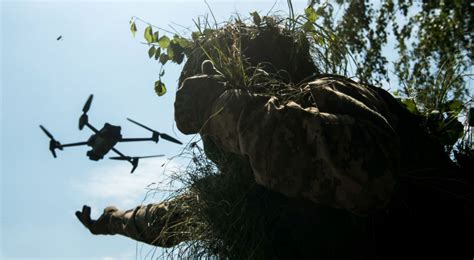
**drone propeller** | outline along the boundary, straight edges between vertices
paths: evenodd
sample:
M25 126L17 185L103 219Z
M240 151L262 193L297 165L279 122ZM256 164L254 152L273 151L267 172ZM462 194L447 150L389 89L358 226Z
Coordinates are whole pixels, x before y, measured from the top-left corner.
M40 127L43 131L50 139L49 149L53 155L54 158L58 157L57 156L55 152L55 149L59 149L62 150L62 147L60 143L54 139L53 135L45 128L41 125L39 125Z
M85 113L87 113L90 108L92 102L93 96L93 94L91 94L87 100L84 106L82 111Z
M180 141L174 138L167 134L163 133L161 133L150 128L129 118L127 118L127 120L152 132L153 134L153 136L152 137L155 142L158 142L159 138L160 137L168 141L173 142L178 144L182 144Z
M84 126L88 123L88 118L87 113L90 108L92 101L93 97L92 93L87 100L82 110L83 112L79 120L79 130L82 130Z
M124 160L129 161L132 165L133 166L131 172L132 173L134 172L138 165L139 159L148 158L160 157L165 156L162 154L160 155L142 156L130 157L132 156L125 156L109 157L109 159L116 160Z
M159 154L161 155L142 156L133 157L129 156L121 156L113 157L109 157L109 159L118 160L125 160L138 159L149 158L162 157L166 155L162 154Z
M43 131L50 139L54 140L54 138L52 134L45 128L41 125L39 125L40 127Z

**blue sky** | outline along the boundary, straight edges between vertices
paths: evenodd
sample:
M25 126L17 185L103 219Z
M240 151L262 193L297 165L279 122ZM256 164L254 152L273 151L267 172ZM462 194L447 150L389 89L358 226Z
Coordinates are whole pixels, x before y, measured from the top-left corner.
M192 137L180 134L173 124L173 103L180 66L166 66L165 82L169 91L164 97L157 97L153 90L153 82L157 79L159 68L157 62L148 59L146 46L140 44L144 24L137 23L139 31L137 38L133 38L129 30L129 20L133 15L162 27L174 23L191 27L193 18L209 12L203 1L159 1L134 3L123 1L70 1L50 2L34 1L1 1L1 7L1 180L1 224L0 259L49 259L53 257L60 259L150 259L151 248L121 236L93 236L75 219L74 212L86 204L93 207L93 217L97 217L105 206L113 205L126 210L143 202L147 185L161 182L184 162L171 162L166 170L161 167L166 158L143 160L134 175L129 174L130 167L127 163L107 160L92 162L85 155L88 147L77 147L60 151L56 160L48 152L48 140L37 125L42 124L62 143L85 141L92 133L86 129L79 132L77 126L82 107L89 94L95 94L89 114L90 122L100 129L105 122L122 126L122 135L132 137L147 137L151 133L125 120L130 117L160 131L168 133L185 142ZM209 1L218 20L223 21L236 11L244 15L255 10L266 13L275 1ZM172 157L183 148L170 142L118 144L117 148L129 155L165 154ZM286 10L286 1L279 0L273 10ZM294 8L301 11L307 1L295 1ZM158 196L148 199L149 202L161 200ZM55 41L60 34L64 40Z
M122 135L129 137L147 137L151 133L125 120L130 117L155 129L176 137L185 143L192 137L180 134L173 124L173 103L180 66L167 65L164 79L169 92L161 98L154 95L153 84L159 74L159 64L148 58L146 46L140 44L145 25L137 21L138 35L133 39L129 30L129 20L133 15L161 27L175 23L192 28L192 19L209 12L206 5L202 0L153 1L149 0L136 3L125 1L80 1L76 0L38 1L31 0L9 1L0 0L1 60L0 117L1 199L0 218L0 259L132 259L151 259L153 248L121 236L93 236L78 222L73 213L85 204L92 206L94 218L98 217L105 206L114 205L122 209L131 208L143 202L149 184L165 188L167 177L186 161L171 161L166 169L161 166L167 158L142 160L135 174L131 175L129 163L106 160L95 162L86 157L87 147L70 148L58 153L58 158L54 159L48 150L48 139L37 126L42 123L61 143L84 141L92 134L87 129L79 131L77 126L82 107L89 94L95 94L89 114L90 122L100 129L105 122L122 126ZM235 12L245 15L255 10L265 14L274 4L275 0L208 1L218 21L224 21ZM169 157L179 153L183 147L167 142L158 142L118 144L117 148L129 155L165 154ZM287 10L286 0L277 0L273 10ZM295 11L301 12L308 1L293 1ZM147 202L159 202L164 193L148 198ZM389 56L394 57L393 44L385 47ZM163 252L159 250L152 256L156 257ZM60 41L55 40L60 34L64 38Z

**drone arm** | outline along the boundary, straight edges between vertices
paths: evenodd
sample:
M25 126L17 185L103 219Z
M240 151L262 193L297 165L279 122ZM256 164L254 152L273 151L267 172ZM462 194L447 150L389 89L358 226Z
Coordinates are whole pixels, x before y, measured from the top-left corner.
M121 142L127 142L142 141L155 141L156 139L152 137L153 138L122 138L122 139L118 141Z
M160 137L165 140L179 144L183 144L180 141L164 133L161 133L150 128L129 118L126 119L130 121L132 121L131 122L148 130L152 132L153 134L151 140L155 142L158 142Z
M133 173L135 169L136 169L138 165L138 160L140 160L136 157L132 158L133 157L126 156L116 149L114 148L112 148L113 151L122 157L124 158L120 160L126 160L132 164L132 168L131 173ZM112 158L110 159L118 159L116 158L110 157Z
M61 144L60 146L61 148L66 147L76 146L87 145L87 142L77 142L75 143L65 144Z
M117 154L122 157L128 157L126 156L122 153L116 149L114 148L112 148L112 152L113 151Z
M99 131L93 126L87 122L85 125L93 131L94 133L98 133Z

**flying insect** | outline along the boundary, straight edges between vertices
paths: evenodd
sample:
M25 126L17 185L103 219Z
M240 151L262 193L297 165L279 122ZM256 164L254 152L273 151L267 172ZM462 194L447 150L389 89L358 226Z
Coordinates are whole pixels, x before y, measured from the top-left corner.
M105 123L103 127L99 130L89 123L87 112L89 111L93 98L92 93L87 100L82 110L83 112L79 119L79 130L82 130L86 126L94 133L87 141L74 143L62 144L54 138L52 134L44 127L41 124L40 127L43 131L50 139L49 148L54 158L57 158L56 150L62 150L67 147L87 145L93 148L87 152L88 159L96 161L100 160L111 150L120 156L110 157L110 159L117 160L124 160L130 162L132 166L131 174L134 172L138 165L139 159L145 158L160 157L165 155L135 156L126 156L114 147L117 143L122 142L147 141L152 141L156 143L161 139L159 138L178 144L182 144L180 141L167 134L159 132L148 127L129 118L127 120L147 130L152 132L152 136L147 138L123 138L121 134L121 127Z

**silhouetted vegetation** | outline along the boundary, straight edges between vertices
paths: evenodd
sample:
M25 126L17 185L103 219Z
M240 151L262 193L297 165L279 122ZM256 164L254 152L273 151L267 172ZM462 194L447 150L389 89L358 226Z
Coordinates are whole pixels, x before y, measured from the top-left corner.
M289 0L289 17L261 16L254 11L247 19L237 16L224 23L211 22L209 17L195 19L196 30L187 37L175 33L172 37L160 34L152 25L145 27L144 37L149 48L148 55L164 65L169 61L179 64L185 62L179 83L188 77L200 73L201 62L210 59L231 86L253 92L274 95L285 101L312 102L300 86L316 77L326 74L335 74L355 78L364 83L377 85L397 78L401 86L394 94L403 106L406 139L427 136L426 146L427 152L443 147L446 158L453 155L458 163L439 168L437 158L433 158L433 168L414 169L418 172L402 173L392 201L385 211L378 212L366 218L357 217L347 212L316 205L308 201L292 199L265 189L255 183L250 166L244 158L221 151L214 143L204 140L206 152L194 142L186 151L192 159L191 165L177 178L185 185L177 194L188 193L197 199L185 205L194 213L183 226L193 239L176 247L173 253L189 257L216 256L235 259L288 258L296 259L307 258L338 259L395 258L399 256L437 256L439 252L472 257L472 250L468 240L462 236L474 233L474 200L473 185L465 179L472 178L474 155L472 138L473 112L467 113L472 99L469 95L470 75L466 72L472 68L472 50L473 6L466 1L437 2L385 1L377 7L365 1L349 1L337 0L331 4L314 1L304 11L303 15L296 15ZM389 60L385 54L389 44L394 45L398 55L394 62L393 73L389 71ZM165 94L166 88L161 78L165 72L162 66L154 88L159 96ZM132 34L137 32L136 18L131 21Z

